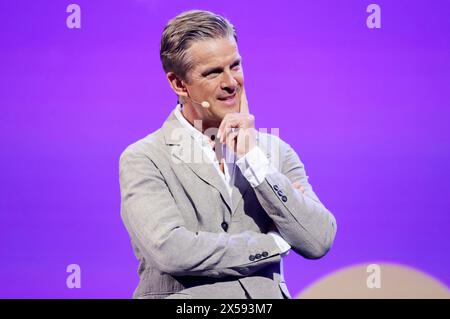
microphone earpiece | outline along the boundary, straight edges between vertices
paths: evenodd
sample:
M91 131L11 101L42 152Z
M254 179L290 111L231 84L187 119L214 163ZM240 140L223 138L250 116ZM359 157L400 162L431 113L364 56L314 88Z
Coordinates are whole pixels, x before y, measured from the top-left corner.
M208 108L210 107L210 103L207 101L203 101L200 103L196 101L189 96L189 92L186 87L187 95L188 93L188 98L195 103L200 105L204 108Z

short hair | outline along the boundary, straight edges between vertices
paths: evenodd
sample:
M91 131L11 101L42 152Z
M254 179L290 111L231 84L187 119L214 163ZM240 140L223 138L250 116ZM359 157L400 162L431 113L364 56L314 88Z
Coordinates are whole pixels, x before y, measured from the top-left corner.
M237 43L237 38L236 31L233 25L225 18L209 11L199 10L189 10L181 13L169 21L165 27L162 35L160 47L160 57L163 68L166 73L173 72L183 80L187 80L187 75L194 65L187 55L188 50L194 41L209 39L225 38L233 36Z

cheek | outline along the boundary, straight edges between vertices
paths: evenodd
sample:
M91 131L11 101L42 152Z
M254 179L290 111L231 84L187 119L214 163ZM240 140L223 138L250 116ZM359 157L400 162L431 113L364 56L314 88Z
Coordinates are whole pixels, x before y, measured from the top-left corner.
M244 74L242 70L238 72L235 76L236 81L241 85L244 83Z
M218 80L211 80L204 88L205 90L203 91L208 92L206 93L210 95L214 95L219 92L220 92L220 86L221 88L220 81Z
M196 87L196 91L199 96L208 96L215 93L217 89L217 85L213 82L215 81L210 81L206 82L206 81Z

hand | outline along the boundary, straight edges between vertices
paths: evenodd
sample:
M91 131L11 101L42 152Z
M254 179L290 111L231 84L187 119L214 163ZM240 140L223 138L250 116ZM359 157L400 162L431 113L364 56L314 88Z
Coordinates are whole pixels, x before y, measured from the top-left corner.
M296 189L300 191L303 193L305 193L305 187L303 186L298 182L295 182L291 185L295 188L293 189Z
M244 87L242 90L240 101L240 113L230 113L226 114L219 127L218 134L219 139L222 144L226 144L228 148L234 151L238 158L242 157L250 151L256 144L256 130L254 126L255 122L255 119L253 115L249 113L247 100Z

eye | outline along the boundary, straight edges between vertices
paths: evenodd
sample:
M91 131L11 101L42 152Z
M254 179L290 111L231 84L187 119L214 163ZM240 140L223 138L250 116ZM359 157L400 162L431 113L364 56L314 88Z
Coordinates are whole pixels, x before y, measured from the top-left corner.
M239 62L234 64L233 63L232 68L233 70L237 70L240 69L241 65L241 63Z
M213 78L219 75L219 72L218 71L215 71L208 73L206 77L209 78Z
M220 74L223 70L219 68L215 68L213 69L212 69L202 74L204 77L209 78L213 78Z

